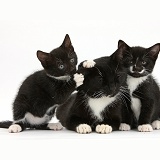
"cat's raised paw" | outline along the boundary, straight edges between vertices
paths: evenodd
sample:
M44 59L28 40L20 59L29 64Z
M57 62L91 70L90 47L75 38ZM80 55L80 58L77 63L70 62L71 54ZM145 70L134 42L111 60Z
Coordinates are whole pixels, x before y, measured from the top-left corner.
M84 75L83 74L79 74L77 73L75 74L74 75L74 80L76 83L76 87L78 87L83 84L84 79Z
M21 126L17 124L15 124L11 125L8 129L9 133L18 133L22 131L22 130Z
M151 125L149 124L142 124L144 125L139 125L138 127L138 131L143 132L149 132L153 131L153 129Z
M92 131L92 130L90 126L86 124L80 124L80 125L76 127L76 131L79 133L84 134L93 132Z
M108 125L102 124L101 125L97 125L96 128L96 132L99 133L106 134L107 133L111 133L112 131L112 127Z
M152 122L152 125L153 129L160 129L160 120L156 120Z
M125 123L121 123L119 127L119 130L124 131L129 131L131 129L130 125L129 125Z
M86 68L90 68L94 67L96 63L92 60L88 60L83 62L83 67Z
M58 122L59 123L50 123L46 126L51 130L62 130L63 128L62 124Z

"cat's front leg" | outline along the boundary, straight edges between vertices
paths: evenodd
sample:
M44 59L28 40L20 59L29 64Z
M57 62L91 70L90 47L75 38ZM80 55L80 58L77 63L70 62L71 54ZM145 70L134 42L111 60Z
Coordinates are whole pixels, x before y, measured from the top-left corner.
M138 127L138 131L143 132L149 132L153 131L153 129L151 125L149 124L142 124L144 125L139 125Z
M83 84L84 79L84 75L80 73L81 74L76 73L75 75L74 73L74 80L76 83L76 87L78 87Z
M152 122L152 128L155 129L159 130L160 128L160 120L156 120Z
M86 68L91 68L95 66L96 62L93 60L87 60L83 62L83 67Z
M77 126L76 129L77 133L86 134L87 133L91 133L92 131L91 125L90 127L88 124L81 124Z
M112 131L112 127L110 125L102 124L101 125L97 125L96 128L96 132L99 133L105 134L113 132Z

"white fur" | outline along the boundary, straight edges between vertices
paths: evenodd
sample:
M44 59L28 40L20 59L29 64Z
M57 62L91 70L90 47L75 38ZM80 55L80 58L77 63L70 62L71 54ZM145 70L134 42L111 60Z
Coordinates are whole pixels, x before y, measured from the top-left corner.
M139 78L135 78L129 75L127 77L127 81L128 87L130 91L131 96L132 94L138 86L144 82L148 77L148 76L141 77Z
M115 95L115 97L111 97L107 96L108 97L94 98L89 98L88 103L88 104L91 109L93 113L93 116L95 116L99 119L102 120L103 118L101 116L101 112L110 104L115 101L116 97Z
M49 108L46 112L43 117L39 117L35 116L29 112L26 113L23 119L17 120L19 121L14 121L14 123L23 122L27 122L33 125L38 125L49 122L51 120L52 116L51 114L51 116L47 115L48 111L49 113L51 109L52 110L55 106L56 108L57 104Z
M62 124L58 122L59 123L50 123L46 126L50 129L53 130L59 130L63 129L63 128Z
M143 132L149 132L153 131L153 129L151 125L149 124L142 124L144 125L139 125L138 127L138 131Z
M83 62L83 67L86 68L90 68L94 67L96 63L92 60L88 60Z
M133 66L130 66L130 72L133 73L134 73L133 68ZM145 70L144 68L139 72L138 73L142 74ZM135 66L136 66L136 65L135 64Z
M83 84L84 79L84 75L76 73L75 75L74 73L74 80L76 83L76 87L78 87Z
M8 129L9 133L18 133L22 131L21 125L20 127L18 124L12 124Z
M141 108L141 103L139 99L132 96L132 94L140 84L141 84L149 77L147 76L142 77L138 78L135 78L131 76L128 75L127 77L127 81L128 87L130 91L131 99L131 107L138 121L139 117Z
M70 80L70 76L69 75L61 76L58 77L47 74L47 76L58 80L62 80L69 81Z
M92 131L91 127L87 124L80 124L80 125L76 127L76 131L79 133L84 134L92 132Z
M130 125L129 125L125 123L121 123L119 129L119 130L124 131L129 131L131 129Z
M42 117L37 117L33 115L29 112L25 114L25 118L28 123L32 124L36 124L37 125L42 124L47 122L52 118L50 116L46 115L45 115Z
M97 125L96 128L96 132L104 134L111 133L112 131L112 127L108 125L102 124L101 125Z
M156 120L152 122L152 128L155 129L160 129L160 120Z
M131 100L131 108L134 113L135 116L138 121L139 117L141 109L141 103L140 99L132 97Z

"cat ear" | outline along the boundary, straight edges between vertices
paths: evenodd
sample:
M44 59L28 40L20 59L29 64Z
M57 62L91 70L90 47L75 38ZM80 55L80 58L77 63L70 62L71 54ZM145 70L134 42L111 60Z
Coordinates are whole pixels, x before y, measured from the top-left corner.
M69 48L67 49L73 48L72 45L70 38L68 34L66 34L66 35L63 42L61 46L65 48Z
M118 48L121 48L119 47L127 45L123 40L119 40L118 43Z
M37 57L44 67L45 66L46 66L48 61L49 61L50 58L49 53L48 53L38 50L37 53Z
M129 50L130 47L124 42L125 41L120 40L118 42L118 48L114 54L114 58L118 61L122 60L127 50Z
M149 53L150 57L151 57L156 60L160 51L160 43L158 43L156 44L151 47L147 49Z

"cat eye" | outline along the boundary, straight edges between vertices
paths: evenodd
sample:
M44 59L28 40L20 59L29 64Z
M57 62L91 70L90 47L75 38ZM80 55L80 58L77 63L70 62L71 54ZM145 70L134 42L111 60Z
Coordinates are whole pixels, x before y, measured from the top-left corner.
M145 65L146 63L146 61L142 61L142 64Z
M64 67L64 65L59 65L58 68L62 70Z
M128 63L133 64L133 61L131 60L128 61L130 62Z
M70 62L73 63L74 62L74 58L70 59Z

